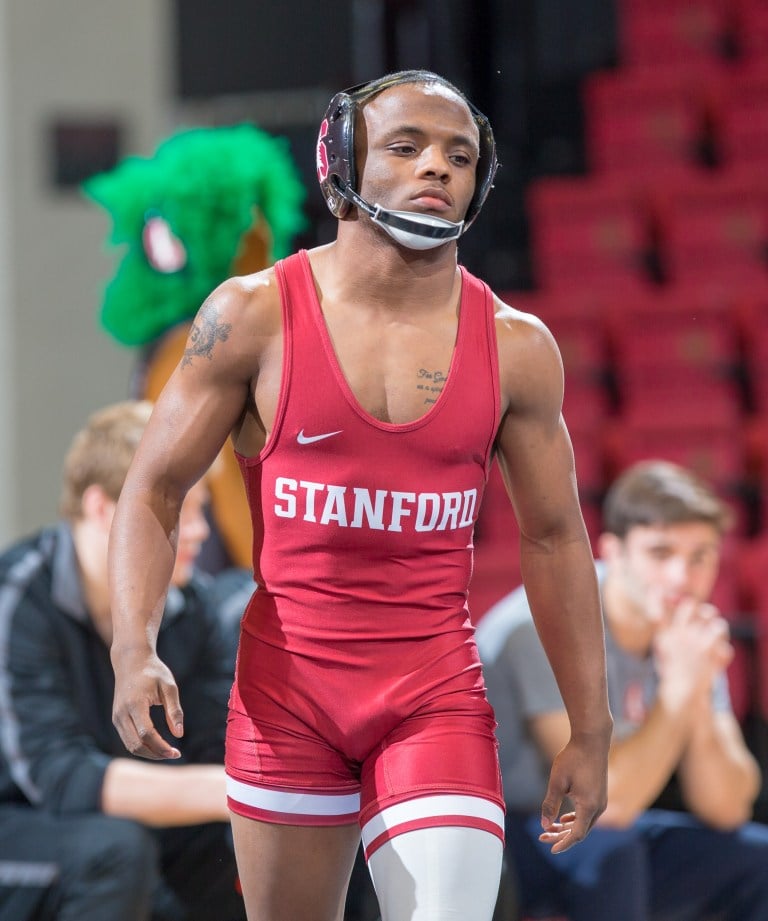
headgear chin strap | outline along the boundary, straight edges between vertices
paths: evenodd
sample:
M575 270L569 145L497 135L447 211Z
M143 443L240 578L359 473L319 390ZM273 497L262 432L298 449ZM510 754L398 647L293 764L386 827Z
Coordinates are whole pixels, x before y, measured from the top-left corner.
M397 243L414 250L430 250L446 242L458 239L464 227L464 221L454 222L434 216L409 212L388 210L377 205L371 219L383 228Z
M344 199L369 215L374 223L382 227L397 243L414 250L430 250L446 242L458 239L464 229L464 221L454 222L435 216L414 212L387 209L378 204L372 205L346 184L339 181L339 177L334 177L333 183L337 191Z

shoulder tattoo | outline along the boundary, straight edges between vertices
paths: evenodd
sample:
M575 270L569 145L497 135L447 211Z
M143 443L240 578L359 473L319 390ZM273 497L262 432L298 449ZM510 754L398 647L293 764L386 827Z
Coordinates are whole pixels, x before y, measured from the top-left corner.
M232 328L232 324L220 322L217 309L212 303L205 302L199 311L193 323L181 364L182 368L190 364L195 356L202 356L211 359L214 346L217 341L227 341Z

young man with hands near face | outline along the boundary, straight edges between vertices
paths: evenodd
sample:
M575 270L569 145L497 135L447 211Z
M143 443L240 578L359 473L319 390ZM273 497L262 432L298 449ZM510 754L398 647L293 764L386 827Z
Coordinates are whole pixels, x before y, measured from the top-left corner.
M760 784L759 768L747 747L731 707L726 672L733 655L726 619L709 601L718 574L723 536L730 523L730 512L705 484L683 468L659 460L631 466L613 485L606 496L598 568L605 622L609 698L615 724L609 759L607 808L587 842L565 855L553 856L539 839L535 802L548 766L569 738L566 716L554 678L542 654L522 588L505 598L481 620L477 636L489 693L499 723L498 734L508 813L506 823L508 864L517 870L523 911L545 904L565 913L570 921L644 921L648 919L756 921L765 917L768 892L768 829L749 821ZM686 811L656 810L654 804L674 777Z

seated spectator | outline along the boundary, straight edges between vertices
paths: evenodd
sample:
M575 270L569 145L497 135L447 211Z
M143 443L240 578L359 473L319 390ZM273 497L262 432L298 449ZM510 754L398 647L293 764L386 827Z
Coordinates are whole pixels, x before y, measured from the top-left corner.
M96 412L75 438L65 461L60 522L14 545L0 556L0 871L0 918L28 921L243 921L245 913L237 882L225 790L223 743L228 695L233 676L236 623L225 630L212 602L215 588L210 577L195 572L195 560L209 529L203 512L208 493L202 480L189 493L181 514L174 578L165 607L159 642L181 688L185 709L185 737L173 740L182 757L172 762L154 763L128 755L111 721L114 680L110 659L111 627L107 579L107 548L111 521L124 478L151 411L150 403L127 401Z
M477 638L490 698L496 712L506 803L507 863L515 868L523 916L543 911L565 914L570 921L759 921L768 917L768 828L750 821L761 775L730 706L726 669L733 655L726 621L708 601L718 573L722 537L729 524L729 512L707 486L685 470L666 462L648 461L629 468L614 484L606 497L598 567L605 621L609 696L615 727L609 762L607 809L587 839L566 853L554 855L540 839L539 808L551 764L568 740L568 721L552 672L536 635L524 591L519 588L492 608L479 624ZM658 809L657 800L673 781L679 791L681 809Z

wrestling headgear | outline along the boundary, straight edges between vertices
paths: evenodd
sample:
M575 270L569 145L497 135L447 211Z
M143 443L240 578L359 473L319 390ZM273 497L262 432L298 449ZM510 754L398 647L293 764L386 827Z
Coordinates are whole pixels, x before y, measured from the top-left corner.
M498 164L493 133L488 119L448 82L427 71L410 70L397 73L341 91L332 98L321 124L318 138L316 164L319 183L329 209L338 218L344 218L353 204L364 211L399 243L413 249L429 249L459 237L476 218L492 186ZM356 113L361 103L389 88L404 83L437 83L455 91L466 103L479 130L479 155L475 191L463 221L455 223L435 216L406 211L392 211L366 201L356 192L357 176L354 152L354 137Z

